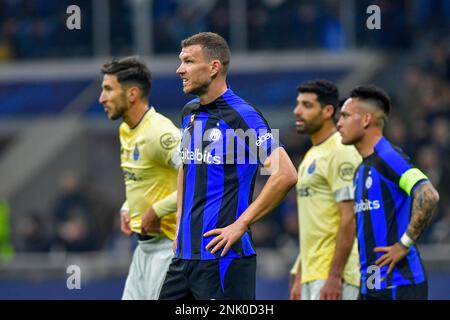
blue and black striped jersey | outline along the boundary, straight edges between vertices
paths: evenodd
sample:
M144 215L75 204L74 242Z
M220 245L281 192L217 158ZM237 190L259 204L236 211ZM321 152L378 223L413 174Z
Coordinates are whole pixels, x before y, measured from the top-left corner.
M355 208L360 261L361 281L361 293L365 294L369 290L380 290L421 283L426 280L426 276L422 261L417 247L413 245L404 259L397 263L391 274L387 276L388 265L378 269L375 265L376 260L381 257L384 253L373 252L375 247L390 246L398 242L403 234L407 229L411 216L413 191L416 186L427 178L419 169L415 168L410 159L399 148L392 145L389 141L382 137L375 147L374 153L364 159L361 164L355 172L354 182L355 188ZM375 271L380 279L377 286L373 286L373 282Z
M215 236L206 237L202 235L212 229L225 227L233 223L248 207L252 200L254 184L258 168L279 145L262 114L228 89L223 95L210 104L200 105L198 98L190 102L184 108L182 114L182 132L181 157L183 161L184 177L182 212L178 232L178 239L176 257L184 259L197 259L206 260L220 258L221 249L216 254L212 254L204 248ZM237 258L256 254L249 229L240 240L236 242L226 254L226 258Z

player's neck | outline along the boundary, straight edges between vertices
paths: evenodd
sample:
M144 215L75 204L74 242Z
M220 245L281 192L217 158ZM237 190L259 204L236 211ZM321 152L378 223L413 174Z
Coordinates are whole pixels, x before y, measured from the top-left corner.
M122 120L131 128L135 128L140 122L146 113L149 109L149 106L147 101L140 101L129 107L128 111L126 116Z
M313 145L318 145L325 141L326 140L333 134L337 131L335 126L333 122L326 121L323 126L320 130L310 135L311 141Z
M228 89L224 78L217 78L211 82L207 91L203 94L199 96L200 102L201 105L205 105L210 103L214 101L225 93Z
M355 144L355 146L360 154L363 158L367 158L368 157L374 153L375 146L379 141L382 137L382 132L377 130L372 132L365 135L362 140Z

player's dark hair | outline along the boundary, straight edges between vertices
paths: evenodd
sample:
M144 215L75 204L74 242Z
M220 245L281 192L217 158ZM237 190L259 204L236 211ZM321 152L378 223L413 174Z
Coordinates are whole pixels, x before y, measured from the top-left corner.
M113 59L111 62L104 64L101 70L103 74L115 75L122 86L127 85L133 84L139 86L142 93L142 97L147 98L150 92L151 86L151 73L143 61L136 56L130 56L120 59Z
M307 81L299 85L297 88L298 93L315 93L320 104L322 108L328 105L333 105L333 117L336 111L339 106L339 92L337 86L333 83L327 80L313 80L311 81Z
M208 32L202 32L192 36L181 41L181 47L183 48L194 45L200 45L202 48L205 55L209 61L216 59L220 61L223 67L222 70L222 74L226 74L229 66L231 53L228 45L226 41L223 37L216 33Z
M390 114L389 113L391 108L391 101L389 95L382 89L374 85L361 85L356 87L351 91L350 96L352 98L357 98L363 101L367 101L376 107L384 112L386 116Z

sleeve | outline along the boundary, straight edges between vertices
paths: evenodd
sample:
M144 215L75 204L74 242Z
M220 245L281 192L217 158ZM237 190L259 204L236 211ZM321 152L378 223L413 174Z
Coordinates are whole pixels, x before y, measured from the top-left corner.
M156 215L160 218L161 218L169 214L176 212L177 208L177 191L175 191L169 195L168 196L153 204L153 208L155 211Z
M296 259L294 264L290 271L291 276L292 275L294 275L298 274L299 268L300 270L301 258L301 254L300 252Z
M279 142L279 130L271 130L265 118L260 113L255 110L245 113L245 124L241 125L241 128L251 131L245 136L249 138L244 140L249 150L250 156L257 157L258 163L262 166L267 158L271 155L272 152L282 145Z
M181 138L181 133L179 129L174 126L170 121L167 125L158 130L153 138L156 141L150 146L153 150L154 154L156 160L163 165L172 167L176 169L180 166L181 160L179 154L179 149Z
M125 200L120 210L121 211L129 211L128 201L126 200Z
M385 166L386 176L399 186L404 192L410 196L415 186L421 182L429 179L425 174L412 163L411 159L398 148L389 149L384 152L380 152L380 156L383 161L383 165Z
M410 196L412 191L417 184L422 181L427 180L428 180L428 178L420 169L416 168L413 167L403 173L400 178L399 183L399 187L403 190Z
M354 199L353 184L353 179L355 171L361 161L361 157L353 146L337 148L329 162L328 171L326 175L328 184L335 196L336 201L340 202Z

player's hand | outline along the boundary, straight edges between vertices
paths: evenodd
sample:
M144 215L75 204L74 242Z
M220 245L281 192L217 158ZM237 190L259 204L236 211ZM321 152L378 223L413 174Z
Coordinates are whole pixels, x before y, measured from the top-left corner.
M122 210L120 211L120 215L121 227L120 225L121 231L122 233L128 236L130 236L134 233L133 232L131 229L129 224L130 222L129 212L126 210Z
M298 273L297 275L291 275L290 287L289 300L301 300L301 277Z
M385 254L375 261L376 265L381 268L382 267L389 264L388 272L386 273L390 274L397 263L405 257L410 250L399 243L397 243L392 246L384 247L376 247L373 252L385 252Z
M211 253L214 254L223 247L224 248L221 254L222 257L225 256L228 251L234 243L240 239L247 230L247 226L239 220L236 220L233 224L226 226L228 227L211 230L205 233L204 237L215 235L217 236L211 240L206 247L207 250L211 250Z
M320 292L320 300L341 300L342 296L342 281L340 277L333 276L329 276L326 281L325 285L323 287Z
M142 215L141 222L141 234L144 235L150 232L157 233L161 232L160 231L160 220L156 214L156 213L151 205L150 208Z

